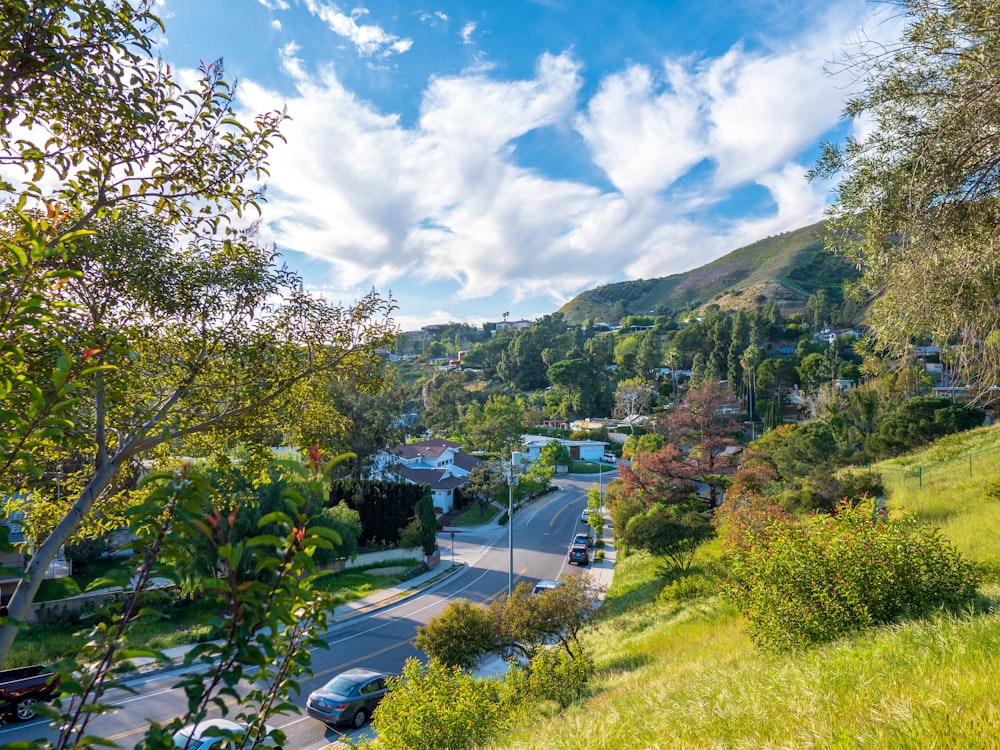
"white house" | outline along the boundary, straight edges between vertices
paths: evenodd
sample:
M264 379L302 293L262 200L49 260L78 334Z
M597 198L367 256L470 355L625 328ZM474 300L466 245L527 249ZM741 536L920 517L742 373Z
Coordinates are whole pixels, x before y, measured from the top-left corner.
M519 331L528 330L532 325L532 321L523 319L514 321L506 320L495 323L494 335L504 330L510 330Z
M830 344L834 344L840 337L848 336L856 340L860 338L861 333L853 329L839 329L823 328L820 332L813 334L813 340Z
M430 486L435 512L439 514L449 512L454 506L454 490L466 484L471 471L482 464L481 460L463 453L461 445L442 439L430 439L390 448L376 456L373 476L392 476L404 481L418 484L423 483Z
M600 461L604 454L607 442L591 440L574 440L545 436L528 434L521 437L523 454L532 462L538 460L542 448L552 442L557 442L567 447L573 460L584 461Z

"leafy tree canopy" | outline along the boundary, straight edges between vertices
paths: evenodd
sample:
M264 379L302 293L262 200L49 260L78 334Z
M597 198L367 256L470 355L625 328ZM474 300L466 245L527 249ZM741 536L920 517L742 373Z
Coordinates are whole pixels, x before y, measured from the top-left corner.
M996 24L1000 3L995 0L902 0L897 4L904 22L901 39L890 44L862 41L846 53L842 68L857 77L860 92L848 102L845 115L872 123L863 137L850 137L844 145L829 145L813 173L818 176L840 179L827 236L827 246L846 254L864 270L859 292L873 303L868 321L881 345L898 357L906 352L912 340L928 334L943 345L951 345L956 367L980 391L995 384L1000 368L1000 274L1000 183L997 179L1000 147L993 135L1000 111L996 70L1000 70L1000 32Z
M945 435L978 427L982 424L984 416L982 411L943 397L925 396L912 398L902 403L897 410L885 416L865 442L865 448L873 457L886 458L902 454L929 443Z

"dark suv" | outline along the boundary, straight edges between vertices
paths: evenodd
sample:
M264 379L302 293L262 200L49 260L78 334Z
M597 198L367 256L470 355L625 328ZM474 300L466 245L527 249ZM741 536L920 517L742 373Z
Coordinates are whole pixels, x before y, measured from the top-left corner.
M583 544L574 544L570 549L568 562L571 564L577 564L583 566L589 565L589 554L587 546Z

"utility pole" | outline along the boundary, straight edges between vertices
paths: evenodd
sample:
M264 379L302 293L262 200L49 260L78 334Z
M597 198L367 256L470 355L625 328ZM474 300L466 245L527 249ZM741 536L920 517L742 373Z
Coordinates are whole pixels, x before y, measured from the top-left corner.
M508 597L512 596L513 588L513 572L514 568L513 543L513 488L515 479L514 456L512 452L511 457L509 476L509 493L508 516L508 536L509 558L508 591Z

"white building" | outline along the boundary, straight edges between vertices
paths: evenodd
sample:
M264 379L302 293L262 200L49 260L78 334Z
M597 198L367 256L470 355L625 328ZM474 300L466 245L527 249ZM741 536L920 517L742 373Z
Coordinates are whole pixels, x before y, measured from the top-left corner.
M447 513L454 508L454 490L466 484L471 471L482 464L481 460L463 453L461 445L442 439L431 439L394 447L377 455L373 475L380 476L391 476L407 482L430 485L433 505L437 514Z
M532 462L538 460L542 449L551 442L556 442L568 447L572 460L585 461L600 461L604 454L607 442L591 440L574 440L545 436L528 434L522 436L522 453Z

